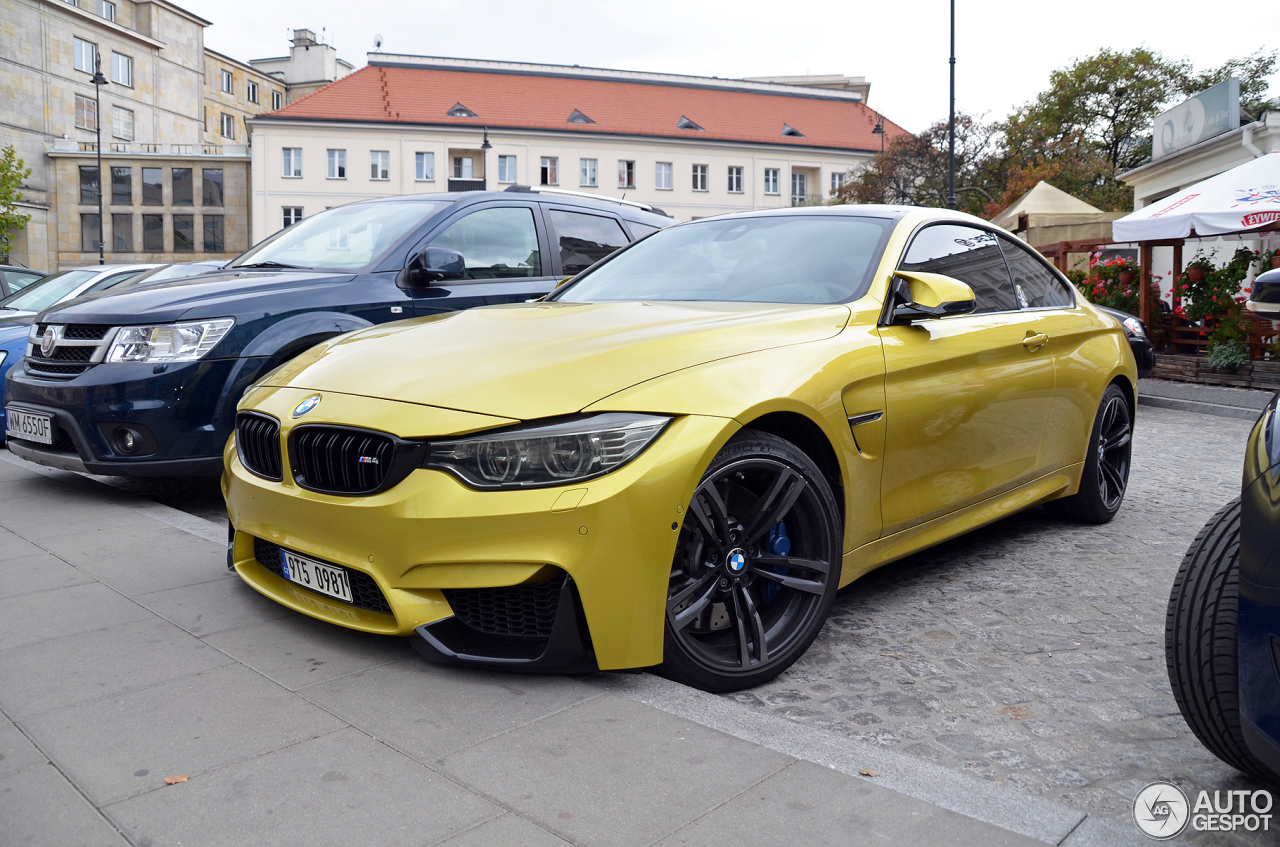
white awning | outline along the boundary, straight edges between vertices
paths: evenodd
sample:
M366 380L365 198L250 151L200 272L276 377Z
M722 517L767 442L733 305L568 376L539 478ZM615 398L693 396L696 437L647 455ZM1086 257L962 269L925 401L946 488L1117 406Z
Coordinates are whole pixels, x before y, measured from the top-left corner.
M1117 242L1134 242L1188 237L1194 231L1197 236L1216 235L1254 230L1280 221L1280 151L1257 158L1187 188L1113 222L1113 239Z

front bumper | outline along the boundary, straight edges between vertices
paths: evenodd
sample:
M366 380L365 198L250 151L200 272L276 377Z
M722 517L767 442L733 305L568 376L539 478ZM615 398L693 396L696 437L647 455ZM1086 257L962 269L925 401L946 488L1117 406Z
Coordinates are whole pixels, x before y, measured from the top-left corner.
M571 660L590 650L599 669L643 668L661 662L666 597L672 559L684 510L705 466L739 426L732 419L693 416L678 418L637 459L608 475L575 485L519 491L476 491L441 471L418 469L391 489L364 498L327 495L299 489L286 469L283 482L271 482L248 472L235 453L234 438L227 446L223 487L234 532L230 556L236 572L256 590L299 612L350 628L387 634L420 635L423 652L438 660L520 667L512 658L542 659L537 669L582 669ZM446 596L450 593L541 584L562 574L580 605L579 644L565 639L520 657L464 628ZM329 393L307 422L373 426L406 437L448 436L491 427L494 419L428 407ZM381 590L392 613L380 614L317 595L265 569L254 554L255 538L369 575ZM252 407L282 420L281 440L288 438L293 407L313 391L262 388L252 396ZM552 634L569 633L567 618ZM556 613L566 612L571 604L562 601Z

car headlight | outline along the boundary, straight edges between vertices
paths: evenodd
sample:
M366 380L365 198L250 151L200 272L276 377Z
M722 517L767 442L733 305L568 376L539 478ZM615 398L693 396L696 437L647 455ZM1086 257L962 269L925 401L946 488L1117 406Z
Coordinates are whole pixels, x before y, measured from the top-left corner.
M1137 318L1131 317L1123 319L1123 325L1127 333L1141 339L1146 339L1146 334L1143 325Z
M118 333L106 358L106 362L117 363L141 362L160 363L196 361L209 353L234 325L234 318L224 318L213 320L149 326L124 327Z
M7 351L0 350L0 366L2 366L7 356Z
M423 467L449 471L470 487L486 489L516 489L563 485L597 477L621 467L643 451L662 431L670 421L670 417L639 414L606 413L567 421L509 429L451 440L431 442Z

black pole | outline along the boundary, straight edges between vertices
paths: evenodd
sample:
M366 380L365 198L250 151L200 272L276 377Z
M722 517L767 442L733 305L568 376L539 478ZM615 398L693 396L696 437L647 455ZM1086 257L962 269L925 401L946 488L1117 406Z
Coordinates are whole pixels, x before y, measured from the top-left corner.
M948 189L947 205L948 209L955 209L957 204L955 184L955 41L955 0L951 0L950 7L951 16L950 23L950 107L949 126Z
M101 72L101 64L100 55L95 46L95 71L92 81L95 86L95 106L96 116L95 121L97 166L99 183L98 209L99 215L99 265L105 265L104 245L105 241L105 230L103 197L105 182L102 165L101 136L101 129L102 115L100 105L100 94L101 86L107 83Z

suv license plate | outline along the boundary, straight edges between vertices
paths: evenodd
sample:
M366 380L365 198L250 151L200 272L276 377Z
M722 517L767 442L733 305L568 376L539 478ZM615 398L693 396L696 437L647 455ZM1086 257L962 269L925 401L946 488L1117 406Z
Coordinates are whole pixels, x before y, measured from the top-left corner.
M283 574L287 579L326 595L340 599L348 603L353 602L347 574L345 570L318 562L282 549L280 553Z
M53 435L52 416L31 413L10 407L6 411L6 428L8 437L52 445L54 440Z

